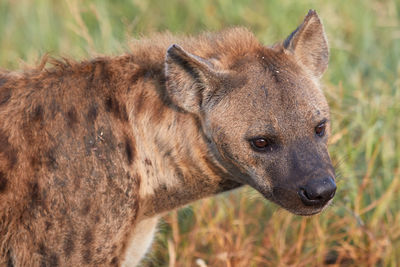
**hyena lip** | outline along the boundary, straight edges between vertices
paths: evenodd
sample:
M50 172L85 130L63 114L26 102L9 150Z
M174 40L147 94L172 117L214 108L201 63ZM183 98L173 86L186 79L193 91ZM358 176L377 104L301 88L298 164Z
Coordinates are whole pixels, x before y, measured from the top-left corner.
M281 207L285 209L294 214L302 216L311 216L319 213L325 209L329 204L331 200L323 203L317 204L311 206L309 205L305 205L301 199L297 191L279 186L277 186L270 188L259 186L251 186L255 189L265 198L275 203Z
M324 207L314 210L306 211L307 210L298 211L294 211L288 210L295 214L297 215L304 216L312 216L317 214L323 211L324 209Z
M277 204L281 207L285 209L294 214L302 216L311 216L319 213L325 209L329 204L331 200L324 203L321 203L317 205L310 206L303 203L300 198L298 194L294 191L281 188L274 188L271 193L267 193L261 192L264 197Z
M289 207L281 202L276 202L278 205L292 213L296 215L303 216L310 216L315 215L323 211L327 206L328 205L326 205L319 207L315 207L313 208L302 205L295 207L297 206L291 206Z

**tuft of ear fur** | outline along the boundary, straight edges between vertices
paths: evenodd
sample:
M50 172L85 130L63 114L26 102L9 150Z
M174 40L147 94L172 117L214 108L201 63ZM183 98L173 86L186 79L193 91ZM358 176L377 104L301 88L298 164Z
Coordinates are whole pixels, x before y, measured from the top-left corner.
M286 51L294 55L297 60L312 73L315 77L320 78L328 66L329 56L329 51L328 44L323 25L315 10L309 10L309 11L303 22L295 31L291 33L283 43L283 46Z
M174 44L169 47L166 54L165 65L166 88L169 96L172 100L174 104L186 111L193 113L198 114L202 106L205 95L210 95L216 89L218 81L218 74L213 68L212 63L202 58L192 54L186 51L178 45Z

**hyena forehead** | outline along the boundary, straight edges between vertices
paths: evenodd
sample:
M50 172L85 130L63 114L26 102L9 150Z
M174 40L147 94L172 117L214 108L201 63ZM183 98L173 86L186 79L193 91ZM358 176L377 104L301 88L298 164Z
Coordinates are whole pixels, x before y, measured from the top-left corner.
M224 119L244 126L248 124L252 125L256 122L271 124L279 124L299 122L316 122L329 117L329 108L318 81L301 68L289 57L283 53L266 47L264 50L253 55L249 55L236 61L231 68L239 76L243 76L245 81L240 88L233 90L228 94L224 98L211 113L217 114L217 121Z

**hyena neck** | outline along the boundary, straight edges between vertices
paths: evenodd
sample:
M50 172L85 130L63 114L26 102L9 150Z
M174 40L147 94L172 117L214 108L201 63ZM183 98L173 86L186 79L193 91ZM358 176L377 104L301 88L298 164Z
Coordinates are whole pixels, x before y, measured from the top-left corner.
M161 100L155 90L145 90L137 93L127 110L131 110L130 118L134 133L137 152L135 163L141 175L140 194L142 201L141 214L147 218L176 208L205 197L239 187L239 183L233 182L228 172L215 158L209 147L200 125L193 115L180 111ZM139 113L137 109L139 103L141 106Z

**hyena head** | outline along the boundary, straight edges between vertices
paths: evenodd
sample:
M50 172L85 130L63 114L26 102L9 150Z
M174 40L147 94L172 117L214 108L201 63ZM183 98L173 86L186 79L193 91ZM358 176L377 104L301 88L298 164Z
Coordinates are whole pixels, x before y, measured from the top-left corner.
M310 11L301 25L283 42L272 47L259 46L258 48L235 57L230 63L224 65L214 59L205 59L189 53L176 45L171 46L167 52L166 63L167 90L173 102L181 108L198 116L210 146L215 156L230 172L236 181L252 186L267 198L294 213L301 215L311 215L319 212L330 202L336 191L335 174L327 149L327 144L330 127L329 108L318 83L328 64L329 51L323 27L315 11Z

